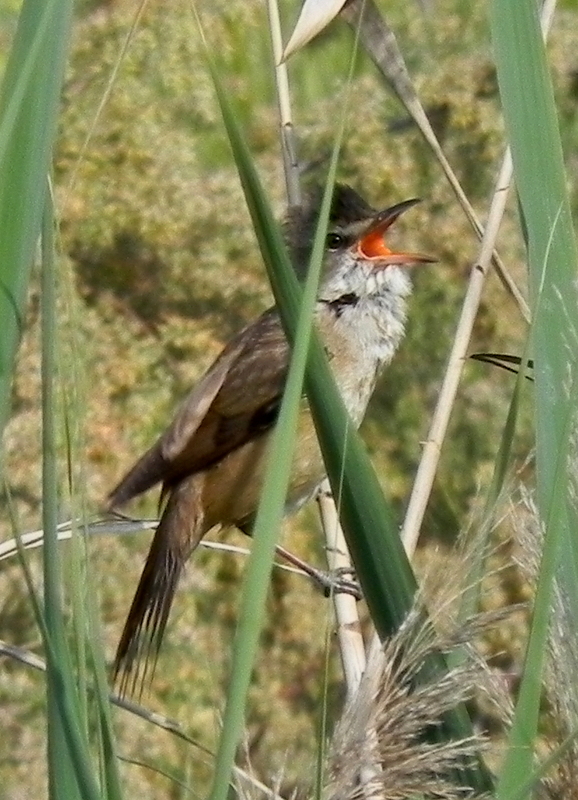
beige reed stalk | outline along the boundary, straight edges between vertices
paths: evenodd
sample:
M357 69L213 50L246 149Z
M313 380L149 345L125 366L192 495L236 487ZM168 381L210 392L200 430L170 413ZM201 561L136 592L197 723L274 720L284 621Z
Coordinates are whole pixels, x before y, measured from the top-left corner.
M286 64L282 59L283 52L279 13L276 0L267 0L267 5L275 68L275 75L278 103L281 142L288 204L292 206L300 205L301 199L299 180L299 167L296 151ZM352 595L337 592L333 596L339 647L343 667L347 698L353 697L358 688L365 665L365 655L356 600ZM328 480L323 483L318 498L321 522L324 533L329 570L352 571L352 563L340 524Z
M408 555L412 555L416 547L425 511L431 491L459 382L480 301L483 288L493 255L497 236L504 212L513 171L511 155L508 147L505 153L491 203L486 227L484 231L478 255L471 270L469 282L441 390L416 476L401 534ZM552 23L556 0L545 0L541 13L542 31L545 39Z

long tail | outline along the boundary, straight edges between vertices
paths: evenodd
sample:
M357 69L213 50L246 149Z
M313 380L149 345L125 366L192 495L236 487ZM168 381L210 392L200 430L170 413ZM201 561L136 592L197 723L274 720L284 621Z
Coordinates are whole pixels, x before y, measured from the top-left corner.
M168 490L168 499L152 542L146 561L117 649L113 670L113 680L117 682L121 695L134 694L137 687L140 696L147 681L152 679L163 637L179 579L185 563L198 544L205 532L201 501L200 482L202 476L196 475L188 478Z

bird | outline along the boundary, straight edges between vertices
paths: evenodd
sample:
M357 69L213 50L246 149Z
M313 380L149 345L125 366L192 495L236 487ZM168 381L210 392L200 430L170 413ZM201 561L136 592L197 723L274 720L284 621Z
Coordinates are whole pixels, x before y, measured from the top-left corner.
M159 506L160 517L119 642L113 666L113 683L119 683L122 694L143 686L148 673L151 680L180 575L199 542L213 527L236 527L249 535L259 501L270 437L280 408L291 352L277 309L273 306L234 336L180 406L168 427L107 496L107 509L113 513L134 498L161 483ZM384 236L392 224L420 200L413 198L381 210L373 209L350 185L335 184L313 319L352 423L359 427L382 368L390 362L404 335L408 299L412 289L409 267L436 259L420 253L391 251ZM297 439L285 509L290 515L314 495L326 475L308 403L303 397L298 420ZM321 194L313 192L303 206L289 208L284 224L284 235L297 277L305 279L321 204Z

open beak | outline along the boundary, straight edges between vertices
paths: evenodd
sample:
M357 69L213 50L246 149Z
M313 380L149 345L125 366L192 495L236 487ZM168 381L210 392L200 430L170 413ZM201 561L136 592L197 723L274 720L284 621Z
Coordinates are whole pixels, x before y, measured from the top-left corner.
M357 253L366 260L375 261L377 266L382 266L393 264L433 263L437 260L431 256L419 253L403 253L391 251L387 246L384 236L389 227L407 210L421 201L415 198L400 203L382 211L376 215L358 240L353 246Z

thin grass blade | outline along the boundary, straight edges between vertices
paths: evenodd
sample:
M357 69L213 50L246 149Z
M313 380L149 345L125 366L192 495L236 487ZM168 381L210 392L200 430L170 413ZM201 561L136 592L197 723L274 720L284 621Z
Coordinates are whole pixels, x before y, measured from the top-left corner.
M75 680L67 644L62 599L62 576L57 529L58 480L57 469L55 420L56 416L55 392L56 370L55 348L56 334L56 279L54 257L54 218L50 193L45 191L47 200L42 229L42 269L41 278L42 336L42 441L43 448L42 483L44 542L43 560L44 572L44 629L47 658L46 686L47 692L47 729L49 793L51 798L71 800L76 797L84 797L96 800L99 796L97 782L92 771L92 762L83 727L83 716L75 686Z

